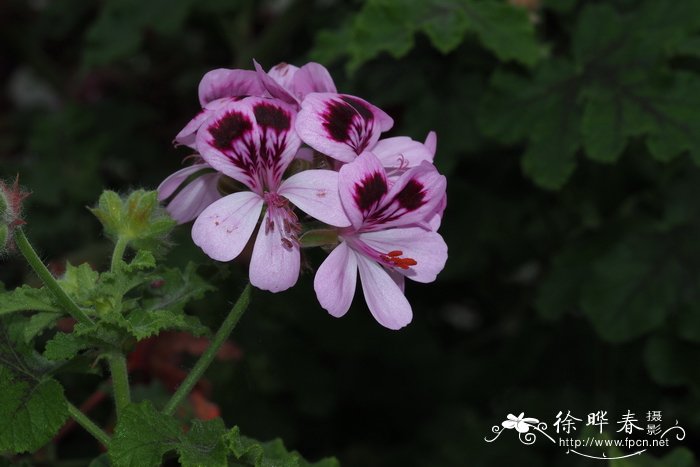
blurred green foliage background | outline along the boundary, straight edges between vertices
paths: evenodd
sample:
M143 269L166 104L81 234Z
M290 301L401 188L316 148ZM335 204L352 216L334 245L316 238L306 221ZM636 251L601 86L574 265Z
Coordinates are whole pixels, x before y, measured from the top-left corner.
M50 263L101 261L110 247L86 206L94 204L103 189L152 188L180 166L186 150L172 148L170 140L199 109L195 91L200 77L213 67L251 68L254 57L266 68L283 61L300 65L312 59L329 66L340 91L361 96L390 112L397 122L392 134L407 134L420 141L431 128L438 132L437 167L448 176L449 201L442 230L451 251L447 267L434 285L409 283L406 292L414 306L414 323L399 333L380 328L359 298L344 319L332 319L315 301L311 279L323 256L313 252L297 288L274 296L259 291L233 337L243 356L238 362L217 363L210 374L211 400L218 404L228 425L238 424L247 435L262 439L278 437L311 459L335 454L344 466L600 465L540 442L525 447L507 433L492 445L483 441L508 413L524 413L551 424L560 409L584 419L587 413L607 409L614 435L616 420L629 409L641 418L650 410L663 410L665 427L677 421L688 430L686 440L627 461L624 466L694 465L700 437L700 56L700 3L695 0L654 1L498 0L268 0L104 0L6 0L0 3L0 176L11 179L17 173L33 194L27 205L28 231ZM171 263L198 261L220 289L192 309L213 325L219 322L247 276L245 264L214 265L191 244L187 226L179 228ZM52 448L54 459L88 458L99 448L77 429ZM9 288L31 277L17 257L4 258L0 278ZM77 402L89 396L100 378L65 379L68 397ZM145 378L142 392L150 397L164 389Z

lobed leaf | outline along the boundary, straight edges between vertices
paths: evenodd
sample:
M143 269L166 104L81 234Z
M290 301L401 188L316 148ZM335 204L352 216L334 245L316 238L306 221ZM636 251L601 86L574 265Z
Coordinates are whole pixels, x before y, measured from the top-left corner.
M18 375L12 373L6 366L0 366L0 419L4 421L0 425L0 452L9 452L16 453L36 451L49 441L63 425L68 417L68 411L62 387L58 382L51 378L40 381L22 378Z

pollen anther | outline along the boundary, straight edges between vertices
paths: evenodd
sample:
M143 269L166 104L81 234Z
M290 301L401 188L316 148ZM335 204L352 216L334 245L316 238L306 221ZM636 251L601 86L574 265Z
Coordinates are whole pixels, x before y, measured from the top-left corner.
M417 265L417 261L412 258L402 258L403 252L399 250L392 250L385 255L381 255L381 259L390 265L404 270L409 269L409 267Z

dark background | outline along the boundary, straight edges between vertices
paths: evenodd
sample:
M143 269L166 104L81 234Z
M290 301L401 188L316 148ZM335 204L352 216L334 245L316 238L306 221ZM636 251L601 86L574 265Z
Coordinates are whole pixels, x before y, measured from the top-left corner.
M315 302L312 271L324 258L320 251L308 254L308 269L293 290L274 295L259 291L234 334L241 360L217 363L207 375L212 385L208 398L219 406L225 422L260 440L279 437L310 460L335 454L344 466L599 465L606 463L576 457L540 438L534 446L522 446L510 431L490 445L483 440L510 413L535 417L551 425L560 409L585 420L588 413L607 409L613 438L622 414L631 409L644 427L646 411L662 409L665 428L677 422L688 432L680 450L652 449L653 458L631 458L624 466L694 465L700 431L700 282L700 20L699 1L513 1L518 7L496 0L365 1L303 0L255 1L209 0L0 1L0 175L7 180L19 172L22 184L33 192L26 206L29 233L47 261L59 269L66 260L104 265L110 246L86 207L95 203L102 189L154 188L189 155L169 142L198 110L196 88L201 75L214 67L250 68L255 57L266 69L281 61L300 65L313 58L329 67L340 91L360 96L382 107L397 120L391 135L408 135L421 141L430 129L438 131L437 167L448 176L448 206L441 231L451 249L446 268L434 284L407 284L407 294L414 308L414 322L401 332L386 331L373 320L359 294L346 318L333 319ZM177 230L171 264L195 260L221 289L190 308L213 326L220 321L245 280L246 264L215 265L190 243L188 225ZM53 459L84 459L100 452L87 435L76 429L51 447ZM100 377L64 377L68 397L77 403L96 390ZM3 260L0 278L8 287L32 279L18 257L9 257ZM141 394L157 398L164 390L155 379L145 375ZM97 421L110 424L108 403L92 412Z

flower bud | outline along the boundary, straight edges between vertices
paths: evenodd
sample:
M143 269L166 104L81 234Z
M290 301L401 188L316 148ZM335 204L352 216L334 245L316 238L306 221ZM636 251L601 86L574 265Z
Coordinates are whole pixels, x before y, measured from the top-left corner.
M13 229L25 223L20 217L22 205L22 201L30 194L21 189L19 185L19 177L10 185L0 180L0 254L4 253L10 246L12 239L12 233Z
M105 233L115 241L122 239L126 240L136 249L158 250L167 244L167 236L176 224L159 204L157 198L157 192L153 191L135 190L126 197L120 197L116 192L106 191L101 195L97 207L90 209L103 225Z

